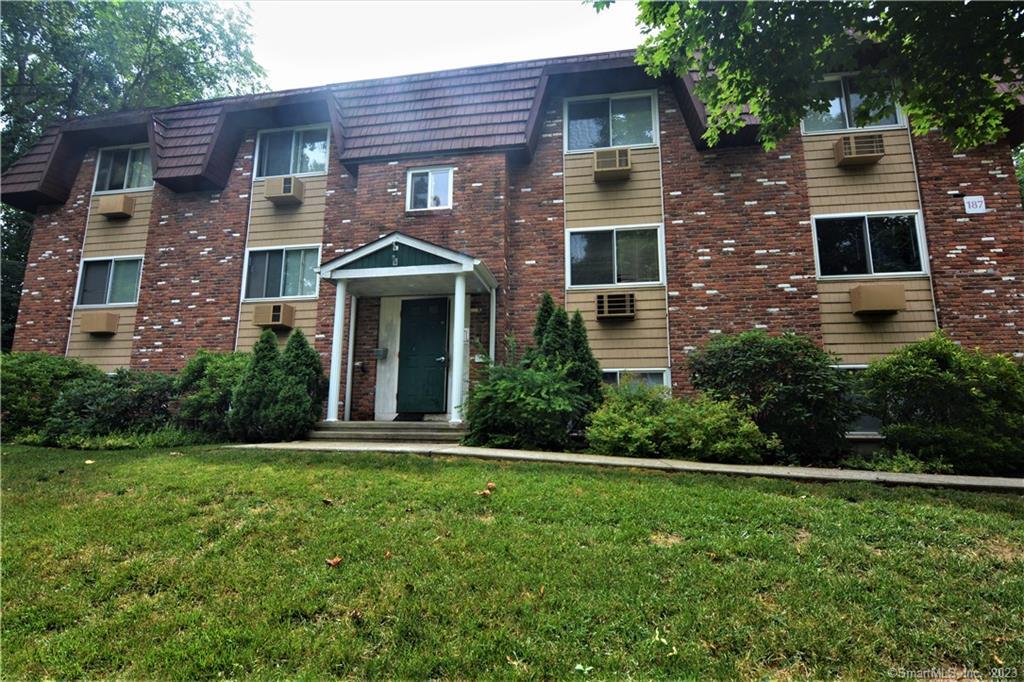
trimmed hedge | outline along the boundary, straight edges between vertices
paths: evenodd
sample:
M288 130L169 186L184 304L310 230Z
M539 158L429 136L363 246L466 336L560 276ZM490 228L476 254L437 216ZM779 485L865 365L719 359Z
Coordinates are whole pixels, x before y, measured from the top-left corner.
M0 385L2 389L2 433L4 441L11 441L23 434L42 432L53 407L66 385L77 380L102 378L104 374L98 369L74 359L37 352L18 352L3 355L0 359Z
M184 429L198 431L215 440L225 440L229 438L228 418L233 394L236 389L249 362L249 354L240 352L216 353L200 349L178 374L176 382L178 405L176 420Z

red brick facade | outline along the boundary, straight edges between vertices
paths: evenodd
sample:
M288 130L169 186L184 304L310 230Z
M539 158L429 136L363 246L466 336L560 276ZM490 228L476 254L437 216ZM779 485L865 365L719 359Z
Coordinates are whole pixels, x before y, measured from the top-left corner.
M756 146L698 151L672 94L659 92L661 155L672 381L677 391L686 391L686 355L716 334L758 329L800 332L822 342L803 145L795 132L769 153ZM528 344L538 297L546 290L561 300L565 285L562 99L551 96L540 110L538 143L529 159L521 150L396 159L343 166L333 145L328 171L322 258L326 263L395 230L483 260L497 279L499 288L496 331L499 358L506 334ZM955 340L992 351L1020 353L1024 346L1024 215L1007 144L956 154L930 135L914 144L939 322ZM226 186L219 192L176 193L158 184L155 188L131 356L131 366L166 371L177 369L198 349L232 350L236 339L253 167L254 131L245 132ZM14 349L64 353L88 210L96 152L88 152L66 205L43 207L37 215ZM352 418L373 419L379 298L359 299L354 352ZM408 169L454 165L454 205L450 211L408 212L405 205ZM329 366L334 310L334 286L321 286L314 343ZM478 294L471 301L472 353L487 346L489 301ZM963 195L985 195L989 213L965 216Z

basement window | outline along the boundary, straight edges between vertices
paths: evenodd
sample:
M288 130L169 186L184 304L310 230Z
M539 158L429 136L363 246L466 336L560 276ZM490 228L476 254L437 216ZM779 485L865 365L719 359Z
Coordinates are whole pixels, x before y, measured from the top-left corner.
M94 186L94 193L113 192L140 189L147 189L153 187L152 170L148 145L139 145L135 146L100 149Z
M257 178L290 175L319 174L326 172L328 155L328 131L326 127L314 127L260 132L258 141Z
M319 258L319 247L300 247L296 248L262 249L250 251L247 260L244 291L246 299L286 298L313 297L317 295L317 269Z
M138 257L130 258L83 260L80 278L78 300L78 306L132 305L137 302L142 259Z
M920 274L924 272L919 221L916 213L903 214L838 216L813 218L819 276L854 276Z
M447 209L451 208L453 199L453 168L438 168L434 169L419 169L409 171L407 185L407 211Z
M657 226L644 228L588 229L570 231L568 238L568 265L570 286L587 286L629 284L628 285L661 283L660 230Z
M620 385L626 383L632 382L650 386L666 386L666 370L658 369L611 369L602 371L602 381L608 385Z

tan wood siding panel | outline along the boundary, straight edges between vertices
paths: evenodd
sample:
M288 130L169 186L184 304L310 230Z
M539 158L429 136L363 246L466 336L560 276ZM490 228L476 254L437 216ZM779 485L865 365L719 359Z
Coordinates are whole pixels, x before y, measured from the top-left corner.
M569 154L565 156L564 170L565 192L564 197L567 227L584 227L635 224L657 224L663 222L660 158L658 149L632 149L632 170L629 178L619 182L598 183L593 180L593 158L591 154Z
M77 309L74 311L67 355L95 365L104 371L112 371L120 367L127 367L130 363L136 313L136 307L125 307ZM95 336L81 331L81 313L95 311L107 311L119 315L117 331L113 336Z
M323 235L325 200L326 176L312 176L301 178L304 185L303 203L293 206L277 206L264 198L264 180L255 180L252 189L252 204L249 225L248 247L253 248L321 243Z
M914 210L919 208L916 180L908 130L883 131L886 154L877 164L862 167L840 168L835 165L833 147L837 139L848 133L808 136L803 138L809 202L812 212L816 214L884 210Z
M252 302L243 302L241 305L239 330L236 345L236 350L249 352L264 330L253 323L255 307L262 303ZM266 303L286 303L295 307L295 328L300 328L312 345L316 330L316 316L317 300L302 300L300 301L269 301ZM279 331L278 336L282 351L290 331Z
M818 281L819 305L821 309L823 341L826 349L840 356L844 363L865 364L882 357L902 346L926 337L936 329L935 316L929 277L913 277L881 280L868 278L859 280ZM855 285L883 282L901 282L905 289L907 309L875 320L858 317L851 312L849 292Z
M668 345L666 291L663 286L633 289L570 290L566 292L566 307L570 315L578 309L584 319L593 352L603 368L610 369L649 368L668 368ZM627 321L598 322L596 318L596 295L602 293L618 293L633 292L636 297L636 319Z
M110 219L95 212L101 197L93 197L83 252L83 257L88 258L115 256L144 255L151 212L152 191L128 193L136 201L132 217L124 219Z

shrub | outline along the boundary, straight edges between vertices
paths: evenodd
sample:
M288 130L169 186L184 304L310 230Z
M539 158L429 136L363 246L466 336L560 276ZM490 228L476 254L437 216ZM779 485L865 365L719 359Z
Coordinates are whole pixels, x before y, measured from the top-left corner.
M177 375L176 386L178 402L177 422L186 429L201 432L211 440L224 439L229 436L228 419L233 392L237 388L248 362L248 354L239 352L217 353L200 349Z
M570 422L579 411L580 398L578 385L568 379L564 368L513 361L508 364L496 364L483 369L480 377L472 386L463 406L468 425L467 444L542 450L547 449L561 450L568 447Z
M901 348L888 357L874 363L862 374L862 390L869 403L869 411L882 420L882 432L889 447L902 450L930 466L949 465L956 473L1016 475L1024 474L1024 368L1007 357L962 349L939 331L929 338Z
M542 344L544 333L547 327L547 323L554 312L555 306L554 300L549 292L545 291L542 295L540 303L537 310L533 332L534 344L539 348Z
M296 329L289 338L282 356L283 367L286 374L299 378L300 382L305 386L310 398L310 405L311 415L314 422L320 419L324 399L327 393L327 380L324 373L320 355L313 349L300 329Z
M60 437L57 444L64 448L86 450L110 450L179 447L209 442L203 434L174 427L166 426L152 432L142 433L131 433L119 432L103 435L87 436L66 434ZM19 441L26 445L32 443Z
M35 352L3 354L0 360L0 384L2 388L2 431L5 440L14 439L24 432L42 432L52 407L57 401L61 392L68 383L82 379L98 379L104 376L100 370L75 359Z
M778 449L778 441L763 434L749 416L749 410L740 409L730 401L718 401L705 397L694 400L672 399L664 387L629 382L610 388L605 403L593 414L587 436L593 451L603 454L643 457L671 457L704 461L738 463L755 463Z
M752 409L752 418L763 433L778 435L787 459L803 463L832 463L844 452L846 427L855 415L849 396L851 381L846 371L832 367L834 359L807 338L790 333L773 337L759 330L716 338L690 357L691 379L696 388L719 400L735 400L738 406Z
M581 394L585 401L584 410L588 413L600 406L604 398L604 387L600 366L591 349L584 321L578 309L572 316L569 329L569 337L571 356L568 371L568 378L579 385Z
M885 448L868 454L856 454L849 456L842 460L841 465L846 468L866 470L905 473L929 473L946 474L953 473L952 467L942 462L925 462L916 457L897 448L893 450Z
M82 438L120 433L140 433L156 431L167 425L171 419L169 406L174 394L174 378L160 373L125 369L119 369L112 375L100 375L75 380L67 384L52 409L49 417L46 421L43 435L49 443L61 444Z
M312 427L314 422L306 383L302 377L290 375L285 372L275 333L269 329L264 331L256 343L240 381L232 396L231 410L228 422L233 437L248 442L294 440L304 437Z

